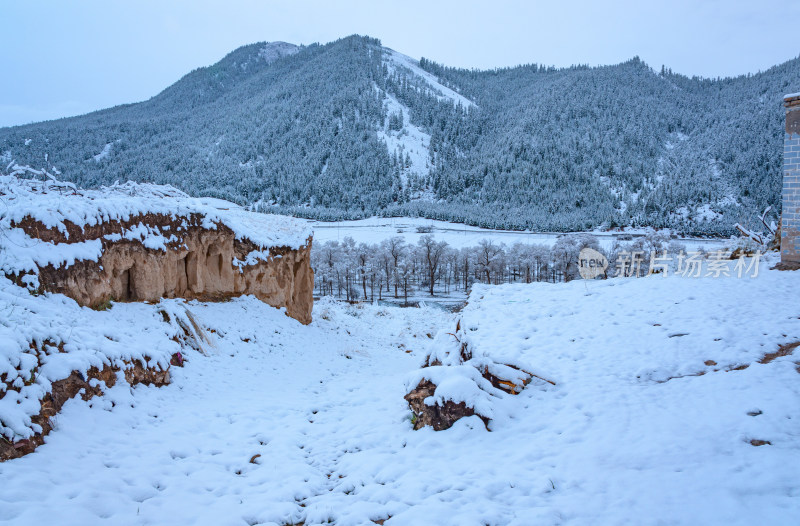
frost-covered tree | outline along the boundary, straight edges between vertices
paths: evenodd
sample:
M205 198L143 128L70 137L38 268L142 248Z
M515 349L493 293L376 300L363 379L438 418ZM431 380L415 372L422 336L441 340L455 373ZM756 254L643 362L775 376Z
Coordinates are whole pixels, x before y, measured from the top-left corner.
M421 237L418 242L418 249L427 273L430 295L434 296L434 287L436 280L438 270L446 251L448 245L445 241L436 242L433 235L428 234Z

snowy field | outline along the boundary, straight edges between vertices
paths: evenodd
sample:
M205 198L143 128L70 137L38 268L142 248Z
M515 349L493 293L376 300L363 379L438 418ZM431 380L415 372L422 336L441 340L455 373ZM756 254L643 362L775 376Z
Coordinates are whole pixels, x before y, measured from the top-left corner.
M541 233L521 231L493 230L456 223L418 218L399 217L393 218L373 217L368 219L334 222L324 222L312 220L305 220L314 231L314 242L318 244L330 241L341 241L349 235L358 243L376 243L394 236L402 236L406 242L416 244L420 237L427 234L417 232L417 227L428 227L438 241L445 241L454 248L460 248L477 246L482 239L489 239L498 244L503 243L511 246L515 243L553 245L562 233ZM707 239L687 238L680 241L686 245L687 251L694 251L701 247L709 251L716 250L722 247L726 240L722 239ZM615 239L622 235L641 235L644 231L632 229L624 233L614 232L594 231L589 233L597 237L604 248L611 248Z
M0 464L0 523L14 525L55 524L276 525L298 524L481 525L753 524L792 525L800 523L800 378L796 355L758 363L781 344L800 340L800 273L771 271L765 262L757 278L648 278L550 284L477 286L463 314L449 314L440 309L340 305L327 300L316 302L313 323L306 327L251 297L218 304L186 303L211 339L206 355L189 351L185 368L171 368L173 384L160 388L119 384L89 402L68 401L45 445L29 456ZM496 398L489 432L477 417L463 418L447 431L412 430L404 383L416 374L438 331L453 332L458 315L477 347L516 356L558 385L529 385L521 394ZM157 305L116 304L108 311L91 313L98 332L141 316L155 317ZM751 440L770 442L756 448Z

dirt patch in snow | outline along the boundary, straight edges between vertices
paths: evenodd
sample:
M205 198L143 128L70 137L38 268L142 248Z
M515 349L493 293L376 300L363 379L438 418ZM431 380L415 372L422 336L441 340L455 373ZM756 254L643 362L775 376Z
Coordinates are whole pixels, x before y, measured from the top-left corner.
M796 342L780 345L777 351L770 353L766 354L758 363L766 364L771 362L777 358L791 355L800 345L800 341Z
M793 354L794 350L800 347L800 341L781 345L775 352L765 354L758 362L760 364L768 364L780 357L789 356ZM693 373L681 375L671 376L663 380L656 381L656 383L664 383L674 379L696 376L702 376L709 372L716 372L720 371L725 372L739 371L747 369L751 365L746 363L718 369L714 369L710 371L698 371ZM706 360L703 364L709 367L718 366L717 362L713 360ZM798 366L798 372L800 372L800 366Z

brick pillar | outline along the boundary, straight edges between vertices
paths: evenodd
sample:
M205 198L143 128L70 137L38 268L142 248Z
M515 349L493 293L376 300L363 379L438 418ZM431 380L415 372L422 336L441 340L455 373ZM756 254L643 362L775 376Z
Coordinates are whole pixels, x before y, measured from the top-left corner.
M784 101L786 112L784 142L783 180L782 195L781 239L781 262L783 267L796 268L800 267L800 93L785 96Z

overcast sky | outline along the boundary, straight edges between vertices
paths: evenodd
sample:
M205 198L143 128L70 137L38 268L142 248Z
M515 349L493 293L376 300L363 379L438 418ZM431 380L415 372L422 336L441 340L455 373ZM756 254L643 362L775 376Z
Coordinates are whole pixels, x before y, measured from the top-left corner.
M657 70L663 64L680 73L710 77L754 73L800 55L797 22L800 18L800 2L791 0L599 1L568 1L553 2L490 0L481 2L424 0L373 1L139 0L120 1L98 0L28 0L11 3L0 1L0 74L0 127L79 114L109 106L148 99L193 69L214 63L236 47L253 42L279 40L299 44L324 43L355 33L377 37L387 46L416 58L423 56L451 66L485 68L530 63L563 66L580 63L594 65L618 63L637 55Z

